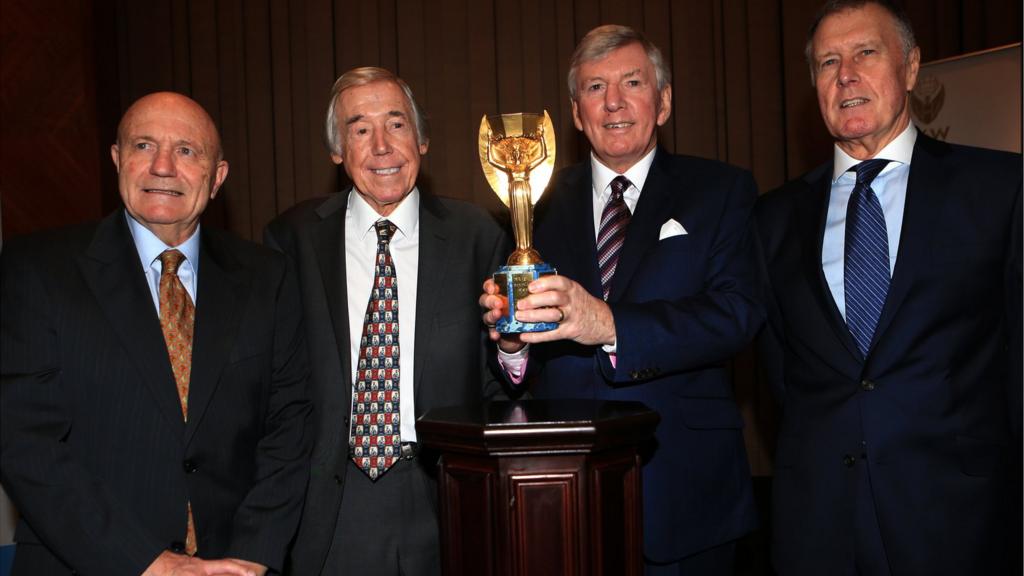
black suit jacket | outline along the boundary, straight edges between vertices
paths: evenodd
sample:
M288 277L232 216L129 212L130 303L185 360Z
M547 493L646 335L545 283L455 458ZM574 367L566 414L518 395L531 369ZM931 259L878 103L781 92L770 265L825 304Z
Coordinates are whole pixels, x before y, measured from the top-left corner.
M191 502L201 557L241 557L279 570L297 523L308 472L308 368L296 285L283 258L273 252L207 227L202 227L188 423L184 422L160 324L123 211L118 210L100 223L14 240L5 247L2 258L0 453L3 483L22 516L16 531L15 573L140 574L171 542L185 540L187 502Z
M344 223L349 190L334 196L306 201L292 208L269 225L264 236L267 244L281 249L298 268L310 348L315 419L315 441L307 501L288 571L299 575L320 574L332 541L348 467L348 440L352 382L345 268ZM487 341L477 302L483 280L496 270L509 250L506 236L488 215L468 203L421 194L414 365L414 388L416 417L435 406L480 404L483 398L500 392L500 385L487 366ZM432 475L437 461L422 457L416 461Z
M758 229L763 249L770 328L764 340L769 375L783 408L774 479L774 551L776 565L781 574L826 574L852 562L856 507L872 504L856 496L858 474L869 473L873 501L890 567L894 574L998 574L1009 537L1005 514L1012 511L1018 524L1021 396L1021 156L947 144L919 134L912 157L901 236L889 293L867 357L861 356L831 295L822 271L821 252L832 170L831 163L762 197L757 208Z
M591 398L640 401L661 414L655 442L646 448L643 472L644 524L644 553L649 560L667 563L737 538L757 525L749 472L741 429L743 422L732 394L730 359L753 339L765 317L757 298L756 255L751 239L751 217L757 191L750 173L716 161L670 154L658 149L628 227L608 301L618 333L616 368L600 348L563 341L531 347L529 364L530 392L540 398ZM543 259L597 297L602 298L594 230L591 165L587 162L559 171L537 209L536 245ZM687 233L661 238L661 229L674 219Z

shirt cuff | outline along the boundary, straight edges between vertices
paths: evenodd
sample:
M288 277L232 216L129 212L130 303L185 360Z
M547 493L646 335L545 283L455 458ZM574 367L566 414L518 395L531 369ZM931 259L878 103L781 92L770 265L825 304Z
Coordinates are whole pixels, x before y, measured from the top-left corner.
M503 351L499 348L497 352L497 358L499 366L503 369L507 377L512 384L518 385L523 381L529 357L529 345L527 344L520 350L514 353L508 353Z

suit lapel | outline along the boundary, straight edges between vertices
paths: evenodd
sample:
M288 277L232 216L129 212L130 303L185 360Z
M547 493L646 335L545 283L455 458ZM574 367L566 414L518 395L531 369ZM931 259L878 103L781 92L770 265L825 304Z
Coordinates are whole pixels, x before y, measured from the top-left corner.
M556 190L550 191L557 196L551 199L551 212L564 219L547 227L554 242L549 242L544 250L561 251L563 245L568 252L564 261L559 260L557 265L558 273L569 276L594 295L600 297L602 292L597 261L595 234L593 219L593 186L589 162L585 162L574 168L566 177L565 183ZM544 218L544 213L538 210L538 221ZM545 259L546 255L542 249L541 257ZM559 203L561 207L555 208L554 203ZM563 185L565 192L560 194Z
M84 279L113 330L117 335L127 355L136 366L140 380L151 392L160 412L167 421L170 430L183 432L184 424L177 390L159 320L123 211L119 209L100 223L90 246L79 260L78 264Z
M943 165L938 157L935 142L919 132L912 157L905 201L904 215L900 236L896 263L885 303L873 337L872 348L880 341L907 296L918 268L930 262L928 245L934 224L938 221L936 213L940 205L936 192L943 189L944 175Z
M455 224L449 219L447 211L433 196L421 193L419 220L419 250L417 290L414 363L413 365L415 406L420 407L428 405L422 398L422 377L428 357L429 345L438 298L443 289L445 277L445 271L449 269L448 262L451 256L449 238L452 232L449 228Z
M351 395L352 377L347 295L344 222L345 223L349 189L331 198L318 207L315 213L323 219L311 230L311 242L319 263L319 267L339 355L342 377L345 383L346 399Z
M821 258L831 186L832 163L829 163L816 175L806 181L811 190L806 201L798 203L800 246L811 248L803 251L804 268L807 280L819 308L838 339L850 354L853 359L859 362L862 358L843 317L832 295L823 271Z
M197 429L221 379L221 374L237 339L241 316L247 303L251 282L248 271L239 265L214 234L204 230L201 238L196 305L196 320L188 403L188 413L185 442L189 442Z
M651 252L658 241L658 236L666 214L673 213L673 186L678 186L668 173L664 158L665 152L659 148L650 169L638 202L630 220L625 239L612 281L609 301L614 302L621 297L645 255Z

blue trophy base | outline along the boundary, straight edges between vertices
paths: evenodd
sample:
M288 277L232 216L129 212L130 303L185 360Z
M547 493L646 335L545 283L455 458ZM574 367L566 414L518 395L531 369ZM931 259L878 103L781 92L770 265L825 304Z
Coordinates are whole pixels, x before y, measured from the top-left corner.
M498 286L501 295L507 297L508 303L508 314L499 319L496 324L496 329L499 333L506 334L549 331L557 328L559 323L551 322L522 322L516 319L514 315L517 300L528 296L527 284L542 276L557 274L553 267L546 263L525 265L501 266L493 276L493 280Z

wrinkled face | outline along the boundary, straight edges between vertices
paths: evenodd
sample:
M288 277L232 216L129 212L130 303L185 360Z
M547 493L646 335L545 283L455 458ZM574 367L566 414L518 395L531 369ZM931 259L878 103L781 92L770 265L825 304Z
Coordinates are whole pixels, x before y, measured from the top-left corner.
M333 162L342 164L361 196L382 216L389 215L412 190L417 178L421 155L427 153L428 143L419 144L413 114L404 93L398 85L389 81L379 81L345 90L339 97L336 114L342 149L341 155L332 154Z
M195 102L178 94L158 93L141 98L126 112L119 127L118 142L111 147L112 158L117 168L120 194L128 213L168 245L176 246L185 241L196 229L200 216L211 198L215 197L228 172L228 162L219 159L220 145L215 126L204 110Z
M624 172L654 148L656 141L656 129L667 121L671 112L671 86L666 86L659 92L655 70L641 44L634 43L616 49L600 59L582 63L577 72L577 98L571 103L575 126L585 133L598 160L618 173Z
M847 10L828 16L820 23L812 42L812 62L819 105L825 124L839 146L855 158L864 159L872 157L905 129L910 120L908 93L916 82L920 59L919 49L915 48L905 57L896 21L884 8L874 4L868 4L860 8Z

